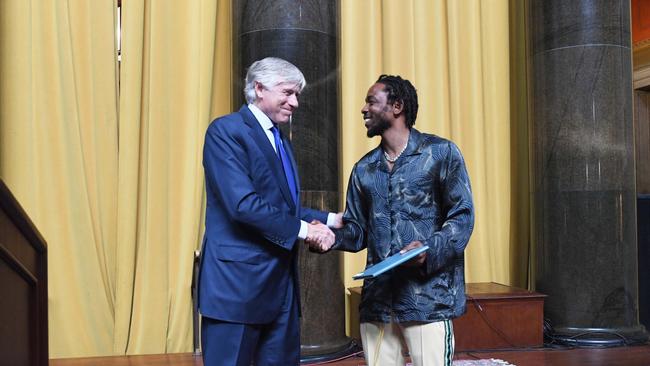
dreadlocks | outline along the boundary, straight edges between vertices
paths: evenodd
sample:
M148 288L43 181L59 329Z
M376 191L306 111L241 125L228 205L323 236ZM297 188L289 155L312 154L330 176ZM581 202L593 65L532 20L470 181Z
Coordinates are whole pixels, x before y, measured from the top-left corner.
M417 92L411 82L398 76L381 74L376 82L383 84L388 95L388 102L391 103L398 101L402 103L407 127L412 127L415 123L417 115L418 107Z

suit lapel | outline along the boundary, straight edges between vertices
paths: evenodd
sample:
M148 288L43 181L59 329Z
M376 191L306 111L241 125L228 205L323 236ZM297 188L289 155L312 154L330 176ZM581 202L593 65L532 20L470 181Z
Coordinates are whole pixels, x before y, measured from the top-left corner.
M266 134L252 113L247 106L243 106L239 111L243 118L243 120L250 128L249 132L254 141L260 148L267 161L269 166L275 177L281 192L286 202L288 203L292 210L295 208L295 204L292 198L280 159L278 157ZM293 158L291 158L292 162L293 165ZM290 157L292 155L288 153Z

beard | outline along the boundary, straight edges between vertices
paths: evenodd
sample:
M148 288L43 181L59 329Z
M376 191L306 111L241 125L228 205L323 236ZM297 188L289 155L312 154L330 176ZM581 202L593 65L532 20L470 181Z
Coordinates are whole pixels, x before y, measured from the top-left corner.
M367 129L367 137L371 137L378 136L382 135L385 131L391 127L391 125L389 121L384 118L379 118L376 123L370 125Z

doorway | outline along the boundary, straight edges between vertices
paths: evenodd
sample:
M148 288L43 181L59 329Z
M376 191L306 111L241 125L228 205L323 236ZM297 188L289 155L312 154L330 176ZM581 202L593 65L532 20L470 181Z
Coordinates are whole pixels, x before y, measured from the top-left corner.
M634 91L634 116L636 175L637 195L637 220L638 270L639 314L639 322L646 327L646 330L650 330L650 90L650 85Z

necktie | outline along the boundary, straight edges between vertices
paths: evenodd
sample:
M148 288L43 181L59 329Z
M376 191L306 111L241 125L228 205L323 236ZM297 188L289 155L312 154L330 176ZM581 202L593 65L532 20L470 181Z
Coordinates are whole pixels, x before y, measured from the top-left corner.
M274 125L271 129L274 139L277 151L281 161L287 182L292 195L292 198L296 204L297 202L297 189L295 181L295 177L293 169L290 161L286 151L283 145L278 128Z

